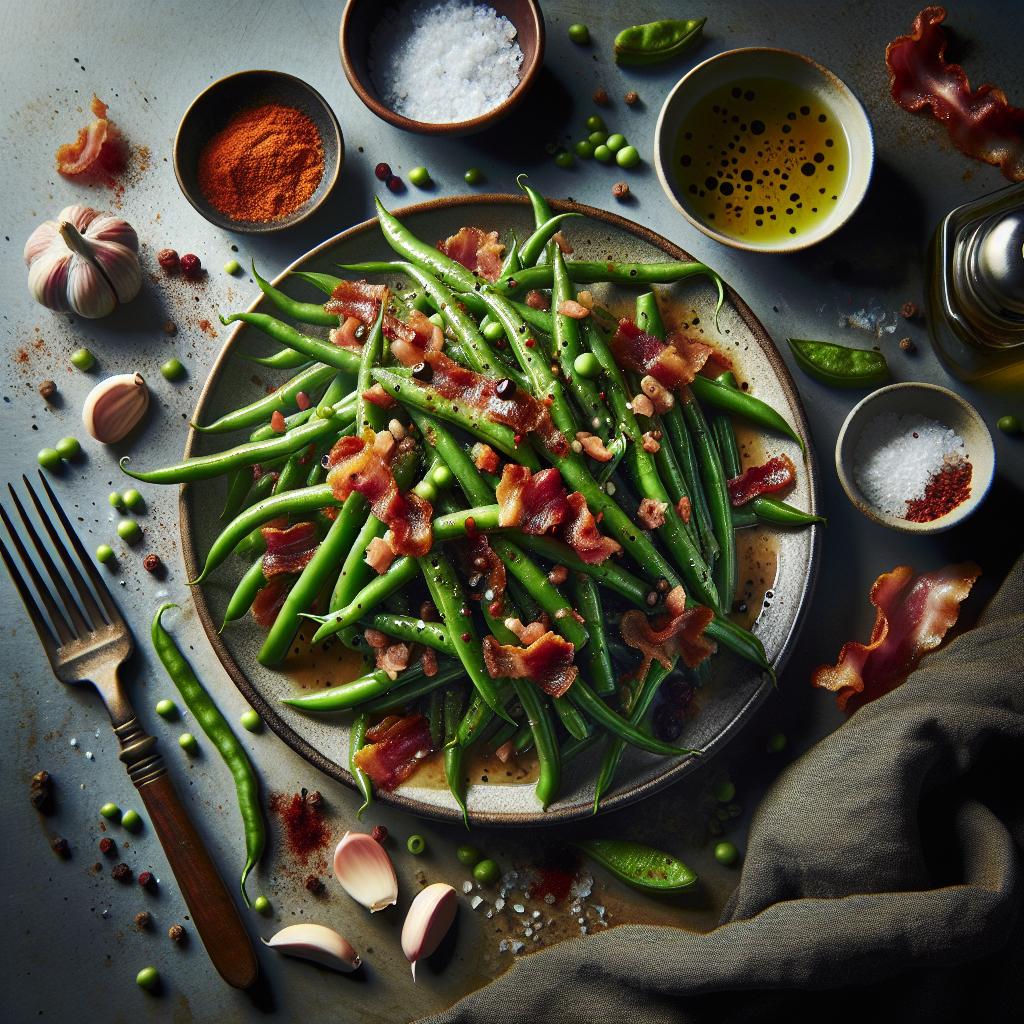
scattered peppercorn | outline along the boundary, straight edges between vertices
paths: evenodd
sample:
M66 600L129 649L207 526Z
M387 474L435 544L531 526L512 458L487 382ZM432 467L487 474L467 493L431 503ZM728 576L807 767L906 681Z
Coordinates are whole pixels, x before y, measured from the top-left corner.
M163 329L164 333L170 336L175 336L177 333L177 325L172 321L169 320L164 322Z
M128 882L132 879L133 875L132 869L125 863L121 862L114 866L111 871L111 875L113 879L119 882Z
M102 854L109 856L115 855L117 851L116 843L109 837L102 837L99 842L99 848Z
M311 875L306 878L304 885L306 889L314 895L319 896L325 891L325 886L323 882L318 876Z
M168 935L171 940L176 943L182 943L186 938L187 934L183 926L178 923L171 925L168 931Z
M42 382L38 387L38 391L40 395L45 401L49 402L57 392L57 387L54 381L47 379Z
M168 248L164 248L157 253L157 262L164 270L171 271L178 269L179 265L179 258L178 254L174 249Z
M71 854L70 846L66 838L62 837L54 837L51 842L51 846L55 854L65 860L70 858Z
M602 87L597 88L592 95L593 102L598 106L607 107L610 102L609 93Z
M310 810L317 812L322 812L325 801L321 793L317 790L307 792L303 790L304 799L307 806Z
M411 372L414 379L428 384L433 378L434 373L432 365L426 362L419 362L413 366Z
M633 90L630 90L625 93L624 101L627 105L632 106L636 104L639 100L639 96L637 92Z
M46 770L41 770L32 777L30 788L30 801L35 809L44 814L50 813L53 809L53 783L52 776Z
M371 832L371 838L378 843L383 845L386 841L388 837L388 831L386 827L382 825L375 825Z
M381 162L376 165L374 172L377 179L386 182L392 177L392 171L389 164L385 162Z
M907 301L901 306L899 311L901 316L905 319L913 319L918 318L921 314L920 307L915 303L911 301Z
M137 880L140 887L148 891L154 891L157 887L157 883L155 878L152 873L148 871L144 871L139 875Z
M617 182L612 187L611 191L613 196L617 199L625 199L630 193L629 185L625 182Z
M568 570L566 566L557 564L549 572L547 576L548 582L555 586L559 586L565 582L568 577Z
M182 272L188 277L195 277L200 274L202 267L199 257L191 253L187 253L180 258L180 264Z
M516 385L515 381L509 378L502 378L497 383L495 387L495 392L498 397L505 399L510 399L516 394Z
M912 353L916 352L916 345L910 337L905 337L899 340L899 347L903 352Z
M393 193L400 193L404 188L401 178L396 175L392 175L387 179L386 184L387 188Z
M143 568L148 572L155 574L162 568L162 562L158 555L154 553L150 553L143 559Z
M152 915L147 911L141 911L135 915L134 920L135 925L141 930L147 930L152 927Z

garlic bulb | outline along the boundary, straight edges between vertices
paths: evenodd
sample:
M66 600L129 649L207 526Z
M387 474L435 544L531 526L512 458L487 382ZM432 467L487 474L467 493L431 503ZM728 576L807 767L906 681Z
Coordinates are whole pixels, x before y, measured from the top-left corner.
M38 226L26 242L23 258L29 267L28 285L33 297L46 307L60 311L71 311L87 318L98 318L110 314L118 305L135 297L141 288L142 278L137 252L138 242L136 232L126 220L80 205L65 207L55 220L49 220Z
M340 883L350 896L373 913L396 903L398 891L397 878L390 858L381 845L366 833L347 832L338 845L334 855L334 872Z
M362 961L352 945L341 935L329 927L311 923L303 923L286 927L278 932L269 940L264 940L265 944L281 953L318 963L345 973L351 973L361 966Z
M112 444L121 440L141 421L149 405L149 390L141 374L128 374L111 376L97 384L87 397L83 407L82 417L85 428L92 437L104 444Z
M454 921L457 910L457 897L453 887L444 883L433 883L418 893L410 906L403 927L401 939L403 951L410 962L414 981L416 964L419 960L430 956L438 948Z

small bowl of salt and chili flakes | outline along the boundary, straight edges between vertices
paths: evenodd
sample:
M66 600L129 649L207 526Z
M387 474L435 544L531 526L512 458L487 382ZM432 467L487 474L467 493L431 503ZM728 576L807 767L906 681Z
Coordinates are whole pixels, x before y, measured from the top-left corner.
M299 79L281 72L254 70L231 75L214 82L196 97L183 116L173 145L173 164L180 188L193 207L209 221L226 230L245 233L268 233L290 227L310 217L326 198L338 178L345 153L341 127L327 102L315 89Z
M838 435L835 460L839 480L851 502L873 521L901 532L923 534L941 533L966 519L983 502L994 476L995 452L991 434L979 413L960 396L945 388L927 383L900 383L881 388L864 398L848 415Z

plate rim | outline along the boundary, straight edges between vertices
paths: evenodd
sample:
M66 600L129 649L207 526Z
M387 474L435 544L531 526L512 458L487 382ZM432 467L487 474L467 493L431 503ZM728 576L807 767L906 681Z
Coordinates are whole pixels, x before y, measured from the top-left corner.
M201 587L189 588L200 622L217 658L240 693L287 746L315 768L353 790L357 788L349 770L317 749L284 721L246 675L221 638ZM777 345L748 305L723 278L724 293L765 354L795 415L795 428L807 447L803 466L808 475L809 511L818 514L820 484L817 461L802 398ZM656 777L630 787L602 801L599 814L619 809L654 794L706 764L738 733L776 685L765 672L759 686L698 758L688 757ZM570 200L550 199L549 204L555 212L574 212L630 233L677 261L695 261L695 257L657 232L621 215ZM516 827L558 824L593 816L592 805L519 812L470 812L471 823L488 827ZM811 524L811 550L803 577L803 588L796 614L773 667L777 675L782 671L801 632L816 583L821 543L821 524ZM483 193L441 197L389 211L399 220L425 212L479 205L529 206L528 197L509 193ZM247 324L239 323L223 344L206 377L189 422L183 457L189 458L199 433L193 427ZM426 805L397 791L374 794L381 802L422 817L453 823L462 821L462 812L454 806ZM270 281L276 287L298 267L350 237L378 228L377 217L371 217L332 235L296 258ZM181 483L178 506L182 554L187 578L194 578L200 565L191 533L191 487ZM253 312L265 298L261 292L245 309Z

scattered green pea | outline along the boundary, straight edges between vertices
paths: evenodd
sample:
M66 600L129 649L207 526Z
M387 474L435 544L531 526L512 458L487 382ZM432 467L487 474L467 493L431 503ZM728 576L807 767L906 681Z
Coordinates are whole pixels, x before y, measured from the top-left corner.
M431 184L431 178L429 172L425 166L418 166L411 169L407 174L410 183L419 188L425 188Z
M87 372L93 368L96 363L96 359L93 353L87 348L82 347L76 350L71 354L70 359L73 366L80 371Z
M1019 435L1022 431L1022 425L1020 419L1014 415L1006 415L998 419L996 424L998 429L1005 434L1012 436Z
M165 698L159 701L155 707L156 713L166 720L172 720L177 718L179 713L178 707L173 700Z
M433 502L437 495L436 486L426 479L419 482L413 489L413 493L426 501Z
M192 733L184 733L179 736L178 742L180 747L188 753L192 753L198 749L198 742Z
M121 810L117 804L111 802L105 804L101 807L99 812L102 817L110 821L119 821L121 818Z
M482 859L473 867L473 875L475 880L483 885L487 885L492 884L497 881L500 876L500 870L496 862L490 859Z
M134 511L143 508L145 504L144 498L136 488L131 488L122 493L122 499L125 506L129 509Z
M724 780L715 785L714 792L715 797L719 802L727 804L735 798L736 790L735 785L729 780Z
M497 321L491 321L485 325L482 331L485 338L490 341L496 341L504 338L504 329L501 323Z
M147 966L140 970L135 978L138 986L147 991L151 992L156 990L160 983L160 976L158 970L152 966Z
M108 544L101 544L96 549L95 554L96 560L103 564L104 564L113 560L115 556L113 549Z
M589 142L596 147L603 145L607 140L607 133L603 130L595 130L597 131L592 131L588 137Z
M464 844L457 847L456 856L460 864L469 867L475 866L482 858L481 852L474 846L468 844Z
M770 753L779 753L784 750L787 744L787 738L784 733L779 732L772 735L768 740L766 744L766 751Z
M122 493L115 491L109 493L108 500L110 506L116 509L119 509L123 507L123 498Z
M577 156L582 159L592 159L595 146L587 139L583 139L575 143L574 147L574 151Z
M263 724L262 719L256 711L252 709L248 709L241 715L240 720L241 725L249 732L259 732Z
M61 439L56 443L55 449L58 453L61 459L68 461L76 458L81 452L81 446L79 441L73 436L69 436Z
M615 155L606 145L602 144L596 146L594 150L594 159L602 163L611 163Z
M43 448L38 452L37 461L41 467L50 471L55 471L61 467L62 461L60 454L55 448Z
M483 179L483 173L479 168L471 167L464 174L464 180L466 184L472 186L480 183Z
M608 136L606 143L607 146L613 153L618 151L627 145L627 139L620 133L614 133Z
M601 367L597 358L592 352L584 352L577 356L574 360L573 366L576 373L582 377L588 379L595 379L600 375Z
M726 866L732 866L739 860L739 851L735 845L731 842L726 840L718 843L714 848L714 857L720 863Z
M425 839L420 834L414 834L409 837L406 844L408 852L417 856L423 853L426 847Z
M639 153L635 147L631 145L627 145L616 151L616 161L619 166L628 169L637 166L640 162L640 157Z
M568 27L568 35L571 41L582 46L590 44L590 35L588 27L584 24L578 23L574 23Z
M253 902L253 909L258 913L265 916L269 914L272 908L269 899L264 895L258 895Z
M571 168L575 164L575 159L572 153L567 150L561 150L555 157L555 164L559 167L565 169Z
M237 274L241 268L238 260L234 259L230 259L224 264L223 269L226 274L233 275Z
M602 132L606 130L606 125L603 119L600 115L595 114L590 116L586 120L585 125L588 131L593 132L601 131Z
M434 486L440 489L450 487L454 479L453 474L447 465L438 465L430 472L430 479Z
M176 357L172 357L162 364L160 368L160 372L165 379L169 381L174 381L179 379L184 375L185 369L180 360Z
M129 831L135 832L141 829L143 822L140 814L132 808L124 812L121 821L122 826Z
M129 544L135 543L141 538L142 530L138 523L132 519L125 519L117 524L117 532L119 536Z

